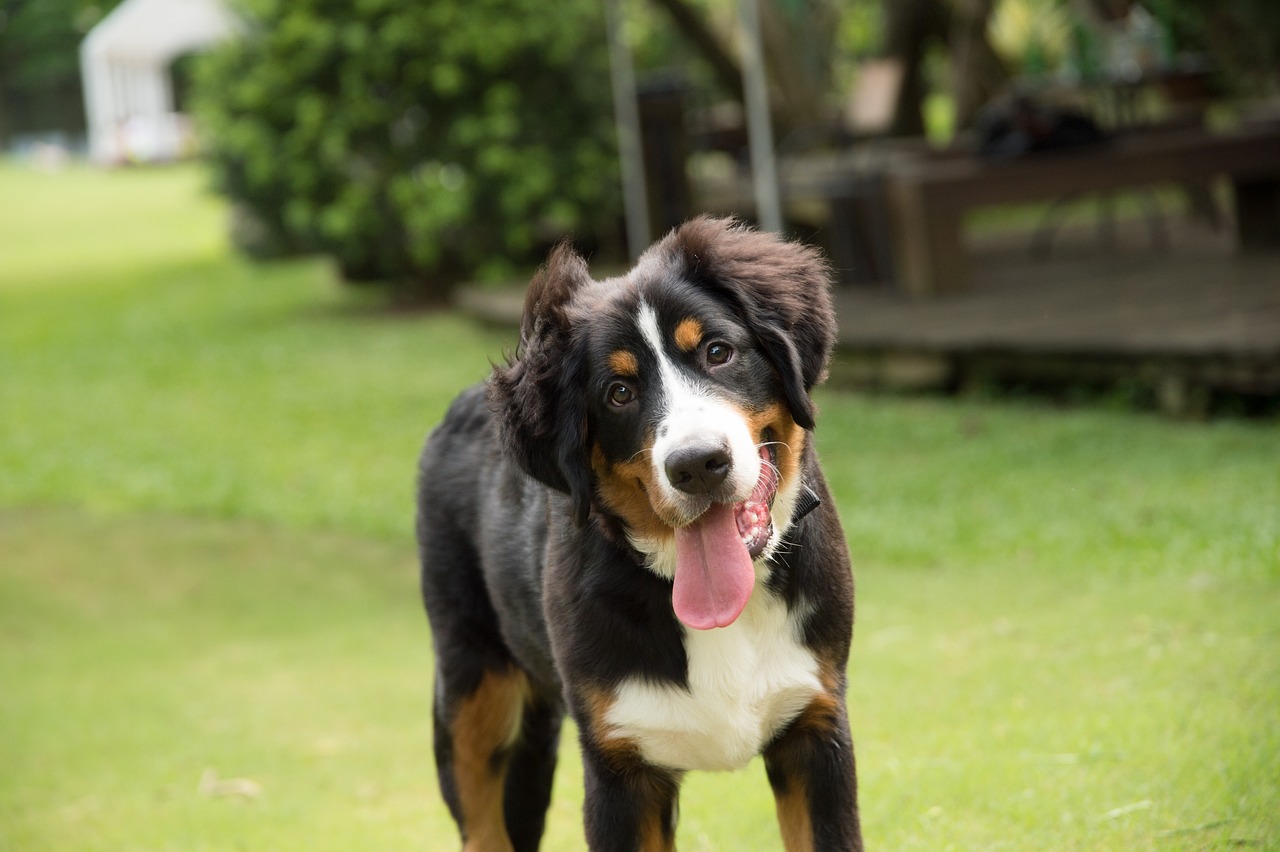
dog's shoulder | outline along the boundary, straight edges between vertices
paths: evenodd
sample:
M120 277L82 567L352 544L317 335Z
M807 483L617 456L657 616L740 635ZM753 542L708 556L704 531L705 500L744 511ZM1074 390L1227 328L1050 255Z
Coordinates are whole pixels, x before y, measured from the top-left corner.
M492 421L492 416L486 400L486 384L478 383L462 391L449 406L443 418L434 431L432 435L447 436L479 436L489 429Z
M419 459L418 488L420 515L430 513L440 519L447 517L461 518L469 527L494 472L508 465L500 451L496 425L488 403L485 384L477 384L465 390L454 399L441 421L428 436Z

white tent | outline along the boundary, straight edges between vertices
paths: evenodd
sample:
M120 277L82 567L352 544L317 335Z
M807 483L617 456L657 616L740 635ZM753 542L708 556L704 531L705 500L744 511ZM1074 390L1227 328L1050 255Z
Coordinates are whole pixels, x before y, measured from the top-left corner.
M238 23L221 0L125 0L91 30L80 45L80 54L90 158L97 163L110 164L132 159L145 161L170 159L181 153L186 138L185 123L176 113L168 66L178 57L233 35Z

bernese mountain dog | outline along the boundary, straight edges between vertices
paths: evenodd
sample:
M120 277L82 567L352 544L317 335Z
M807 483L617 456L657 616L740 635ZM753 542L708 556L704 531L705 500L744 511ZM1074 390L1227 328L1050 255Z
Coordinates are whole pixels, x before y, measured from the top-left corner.
M565 709L576 723L585 768L585 835L590 850L673 849L679 784L685 771L738 769L762 753L786 850L861 849L854 757L845 703L846 670L853 620L853 584L846 542L814 449L812 388L825 377L835 331L828 267L815 250L728 220L703 217L682 225L646 251L627 275L595 282L582 258L565 245L554 251L527 291L518 350L482 385L463 392L428 439L420 461L417 523L422 586L435 649L434 742L440 788L467 850L535 850L541 841Z

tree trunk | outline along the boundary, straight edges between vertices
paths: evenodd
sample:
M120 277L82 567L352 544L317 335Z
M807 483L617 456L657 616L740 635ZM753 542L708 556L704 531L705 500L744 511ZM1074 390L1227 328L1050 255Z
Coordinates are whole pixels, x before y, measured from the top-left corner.
M994 5L994 0L952 0L953 13L949 37L951 78L950 85L955 114L955 128L959 130L970 127L981 108L1003 88L1009 79L1009 72L987 38L987 27Z
M826 119L826 96L829 90L836 15L835 0L805 0L798 14L789 16L775 0L760 0L765 60L772 90L771 111L780 134L824 126ZM716 33L685 0L651 0L654 4L667 12L679 30L710 66L720 87L738 102L743 102L742 71L736 52L721 34Z
M804 134L812 139L821 138L829 120L827 96L830 92L832 59L837 14L831 0L807 0L796 15L788 15L776 0L762 0L760 5L763 42L768 72L775 89L772 109L780 134Z
M923 105L927 90L923 74L923 61L930 41L945 41L949 25L948 10L940 0L881 0L885 24L884 54L900 61L903 68L903 77L889 133L898 136L918 136L924 133Z
M739 102L743 102L743 86L741 69L737 61L718 36L708 27L695 10L682 0L651 0L654 4L666 11L682 34L689 40L697 51L709 64L719 85L732 97Z

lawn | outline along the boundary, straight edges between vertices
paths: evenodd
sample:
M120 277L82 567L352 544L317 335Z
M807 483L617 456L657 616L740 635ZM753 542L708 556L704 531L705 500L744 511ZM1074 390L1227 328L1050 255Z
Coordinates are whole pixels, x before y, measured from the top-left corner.
M411 524L414 454L455 391L482 376L512 338L452 314L389 311L374 295L343 288L320 260L253 266L228 253L223 212L197 168L44 174L0 162L0 562L0 849L453 849L458 845L435 789L430 744L430 646L417 595ZM867 842L875 850L1280 848L1280 430L1275 422L1177 423L1121 411L961 399L871 397L823 391L818 436L857 567L859 605L850 694ZM684 791L679 844L685 850L780 848L760 764L738 774L690 776ZM571 737L566 737L545 849L580 850L581 777Z

